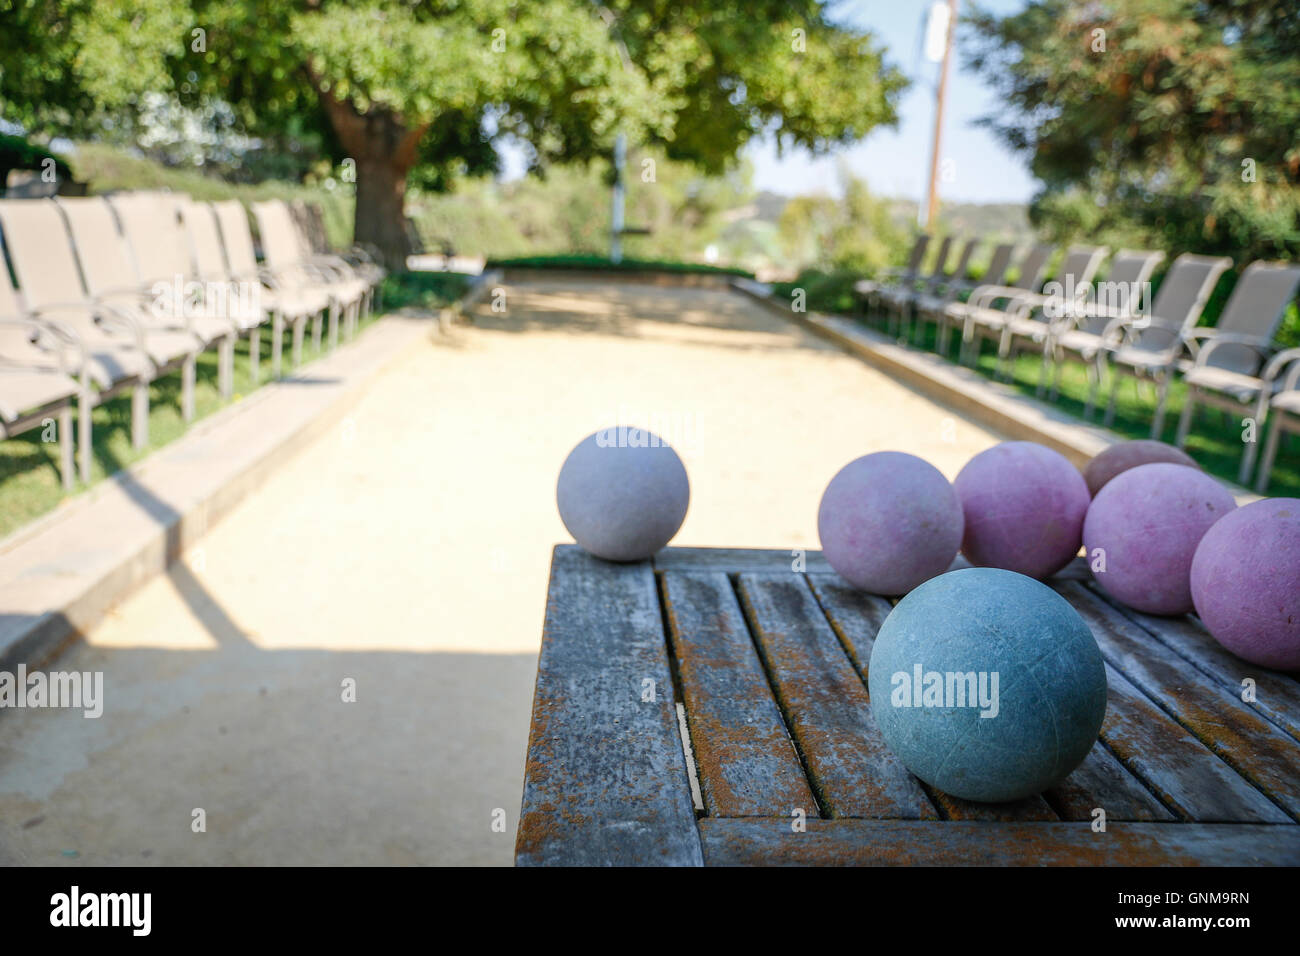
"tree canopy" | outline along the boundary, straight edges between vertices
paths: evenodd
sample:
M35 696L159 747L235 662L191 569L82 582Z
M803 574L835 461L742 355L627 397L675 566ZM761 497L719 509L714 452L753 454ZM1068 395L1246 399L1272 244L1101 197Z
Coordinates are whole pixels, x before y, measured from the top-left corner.
M1056 238L1105 233L1175 251L1227 252L1240 258L1300 256L1300 34L1300 7L1292 0L1033 0L1023 11L1003 18L978 9L969 19L972 64L998 92L999 112L983 122L1026 158L1043 187L1031 206L1031 219Z
M712 172L724 169L748 139L770 130L782 144L822 152L896 121L896 103L905 81L868 34L834 23L818 0L718 0L706 7L661 0L609 0L605 6L580 0L299 0L0 0L7 44L0 56L0 116L39 134L90 135L131 123L149 94L161 92L199 114L216 101L230 108L238 131L258 137L297 137L336 161L354 163L358 196L357 237L377 244L395 264L406 250L401 207L408 182L438 189L458 173L491 170L497 160L493 142L510 135L525 145L533 167L607 155L618 133Z

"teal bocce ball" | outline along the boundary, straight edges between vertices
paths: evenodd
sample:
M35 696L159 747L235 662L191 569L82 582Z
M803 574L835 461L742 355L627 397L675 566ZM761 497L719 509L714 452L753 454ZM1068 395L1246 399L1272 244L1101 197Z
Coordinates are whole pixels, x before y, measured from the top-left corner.
M919 779L952 796L980 802L1004 802L1037 794L1061 782L1083 761L1096 741L1106 711L1107 685L1101 653L1087 625L1067 601L1046 585L1018 573L994 568L969 568L946 573L921 585L900 601L880 629L871 654L868 680L873 714L887 744Z

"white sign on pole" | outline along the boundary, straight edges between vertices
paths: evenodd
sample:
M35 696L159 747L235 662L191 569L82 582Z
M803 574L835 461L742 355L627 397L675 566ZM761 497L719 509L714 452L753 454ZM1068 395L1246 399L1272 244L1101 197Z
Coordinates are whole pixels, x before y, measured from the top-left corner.
M943 60L946 49L950 15L950 10L946 2L935 2L930 6L927 21L924 50L926 58L932 62L939 62Z

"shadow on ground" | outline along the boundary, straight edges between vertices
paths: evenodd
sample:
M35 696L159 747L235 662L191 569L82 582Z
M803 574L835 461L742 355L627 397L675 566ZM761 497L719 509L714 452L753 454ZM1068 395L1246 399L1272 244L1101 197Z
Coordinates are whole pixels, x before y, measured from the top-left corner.
M115 648L77 643L44 670L104 673L102 717L86 718L80 710L13 710L0 715L0 864L43 865L345 865L510 863L522 784L523 749L493 728L528 726L536 655L261 649L182 564L168 575L212 641L210 648ZM192 830L197 808L205 814L206 832Z

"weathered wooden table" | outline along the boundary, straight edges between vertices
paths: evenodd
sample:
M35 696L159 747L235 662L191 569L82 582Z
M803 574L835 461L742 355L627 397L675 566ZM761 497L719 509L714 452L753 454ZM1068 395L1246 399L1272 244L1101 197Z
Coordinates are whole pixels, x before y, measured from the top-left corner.
M1220 648L1192 618L1161 619L1116 607L1091 586L1080 563L1050 582L1090 624L1107 663L1109 706L1099 742L1084 763L1059 787L1040 796L996 807L965 802L934 790L911 775L885 746L871 716L865 681L873 637L892 607L889 601L849 589L816 552L807 552L805 572L795 571L792 551L668 548L651 561L620 566L595 559L571 544L554 550L515 857L519 865L1024 864L1300 864L1300 681L1241 662Z

